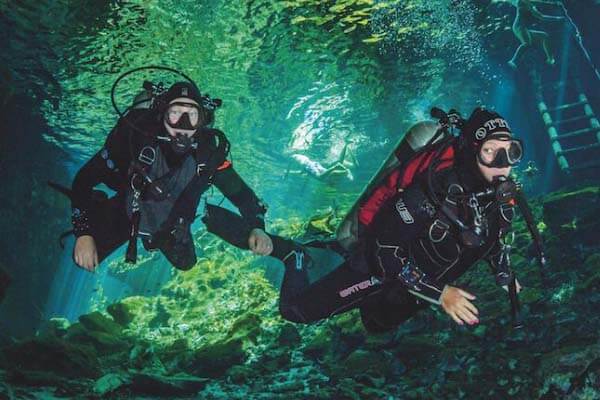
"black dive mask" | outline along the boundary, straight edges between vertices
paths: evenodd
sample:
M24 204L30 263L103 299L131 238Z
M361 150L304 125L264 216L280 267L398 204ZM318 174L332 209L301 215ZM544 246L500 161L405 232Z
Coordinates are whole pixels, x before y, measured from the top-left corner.
M165 111L164 120L171 128L185 130L196 130L203 122L200 117L204 115L197 104L186 102L172 102Z
M482 165L492 168L505 168L513 166L519 163L523 156L523 148L522 143L519 139L498 139L504 141L509 141L510 143L509 148L500 147L494 148L483 143L480 150L477 154L477 158Z

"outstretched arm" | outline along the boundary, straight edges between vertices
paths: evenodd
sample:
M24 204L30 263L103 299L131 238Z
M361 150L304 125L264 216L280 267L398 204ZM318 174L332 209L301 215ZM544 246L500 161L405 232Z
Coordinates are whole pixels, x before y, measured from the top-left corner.
M264 230L265 226L264 221L264 215L266 212L266 207L255 194L234 169L231 163L226 161L215 174L214 181L215 186L237 207L241 214L246 220L251 228L258 228Z
M125 134L121 131L122 127L118 124L109 135L103 148L90 159L77 173L72 184L71 199L73 232L76 238L73 254L74 263L87 270L93 271L98 264L98 256L94 234L94 224L98 223L97 218L92 218L99 199L93 199L97 194L93 188L100 183L104 183L113 188L117 188L126 173L130 158L128 141L121 143Z
M564 17L560 16L552 16L544 14L541 13L536 7L532 5L530 9L531 12L533 16L539 20L546 21L559 21L564 19Z
M77 173L73 181L71 198L72 210L72 220L75 236L91 235L93 222L90 217L94 207L94 187L103 182L112 188L117 188L126 175L128 166L130 161L129 146L125 133L119 131L120 125L117 125L109 135L103 148L94 155Z
M256 254L267 255L273 251L273 244L271 239L264 231L265 227L264 218L266 211L266 207L249 187L236 172L230 162L226 161L220 168L215 176L214 183L225 196L237 207L251 229L248 241L248 245L251 251Z

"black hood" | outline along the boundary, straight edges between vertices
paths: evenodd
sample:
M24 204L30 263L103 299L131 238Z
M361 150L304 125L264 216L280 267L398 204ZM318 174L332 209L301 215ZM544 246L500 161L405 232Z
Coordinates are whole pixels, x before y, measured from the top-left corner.
M486 181L479 168L477 161L477 156L483 143L493 135L497 135L502 133L512 135L509 125L501 115L493 111L478 106L472 113L461 129L461 134L456 151L456 161L460 178L468 189L474 191L479 191L492 185Z

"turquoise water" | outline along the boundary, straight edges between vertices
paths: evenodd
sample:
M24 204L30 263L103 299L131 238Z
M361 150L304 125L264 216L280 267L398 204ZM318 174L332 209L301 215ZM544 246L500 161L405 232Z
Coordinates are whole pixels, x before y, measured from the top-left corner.
M411 124L429 117L430 107L455 108L467 115L476 105L485 105L502 113L525 143L526 159L518 172L530 196L543 195L573 183L596 182L597 169L569 176L560 170L538 107L542 96L548 103L567 104L573 91L586 94L593 110L600 110L598 83L594 74L598 45L591 22L600 12L591 1L565 3L583 37L580 43L569 21L540 26L549 31L556 66L545 66L541 46L528 50L516 71L506 65L519 43L510 30L516 8L504 1L391 1L357 0L323 1L108 1L63 1L1 2L0 33L4 40L0 66L4 127L0 135L3 207L0 216L3 229L0 264L14 279L0 310L2 344L33 334L52 317L67 317L72 323L81 315L132 295L176 297L173 287L180 277L160 256L150 256L135 270L123 271L121 249L93 275L76 268L71 261L71 240L64 251L57 246L56 237L69 227L69 204L44 186L48 179L68 184L80 166L100 148L117 119L109 98L112 84L123 72L146 65L165 65L190 75L202 91L224 100L214 126L224 131L232 144L231 158L238 173L269 206L267 225L293 234L309 217L332 210L343 217ZM246 266L261 289L264 271L271 284L280 279L278 267L237 252L228 252L220 267ZM145 79L170 83L177 79L165 72L153 71L131 75L117 87L116 100L122 109L131 103ZM306 171L307 162L329 166L340 160L349 172L321 180ZM206 257L196 271L217 260L213 240L205 237L201 222L195 224L198 243L207 244ZM545 94L538 84L564 83L575 77L578 87ZM276 292L261 292L265 313L275 313ZM216 314L242 306L219 299L213 307ZM561 16L562 8L541 4L541 11ZM216 190L206 197L214 203L222 200ZM282 323L270 314L272 327ZM586 162L598 157L581 153ZM530 161L538 172L525 169ZM260 350L249 352L260 358ZM215 329L209 323L201 329Z

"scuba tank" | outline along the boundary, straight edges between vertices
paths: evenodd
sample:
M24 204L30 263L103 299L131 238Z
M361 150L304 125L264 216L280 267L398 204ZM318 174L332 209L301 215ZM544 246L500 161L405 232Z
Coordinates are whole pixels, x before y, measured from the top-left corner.
M359 227L358 214L361 206L371 195L374 189L379 186L384 179L389 175L391 171L398 169L426 148L430 148L431 145L437 144L443 139L442 130L445 129L445 124L431 120L423 120L412 125L399 140L390 156L384 161L374 176L362 192L358 199L337 229L336 236L337 241L347 250L359 240Z

